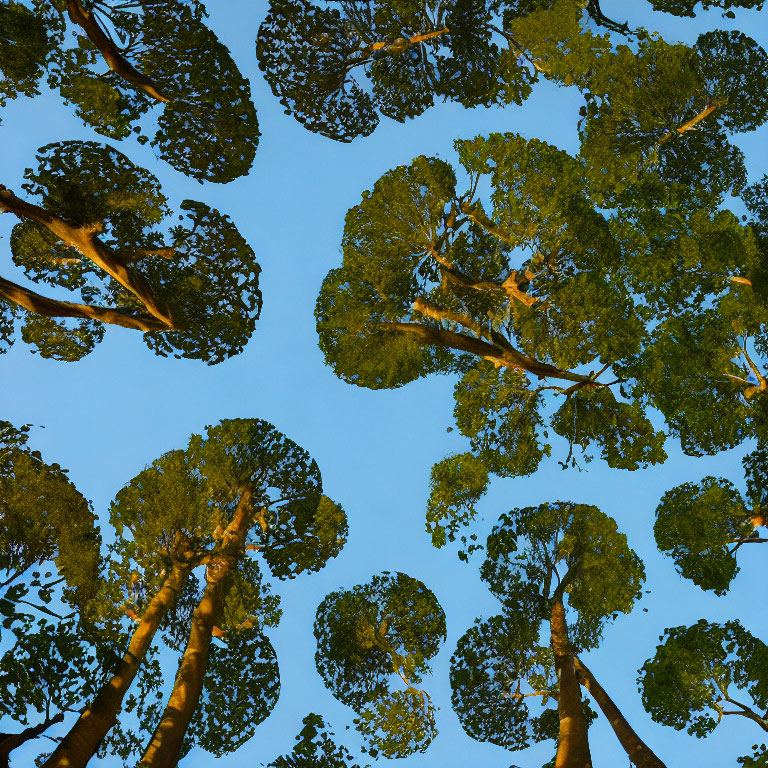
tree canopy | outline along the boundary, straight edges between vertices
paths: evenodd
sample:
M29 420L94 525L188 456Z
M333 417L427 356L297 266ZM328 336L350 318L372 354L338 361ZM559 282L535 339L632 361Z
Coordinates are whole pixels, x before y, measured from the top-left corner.
M768 646L756 638L737 621L729 621L723 624L710 623L703 619L691 626L667 629L653 658L647 661L640 671L639 683L645 707L655 721L701 738L712 732L727 716L734 715L749 719L764 731L768 731L768 720L765 714L768 709ZM760 753L753 758L747 757L738 760L748 765L761 764ZM762 761L768 753L763 744Z
M373 757L403 757L425 751L436 735L435 708L427 691L419 687L430 672L429 660L436 655L445 640L445 615L435 595L420 581L404 574L386 572L374 576L368 583L329 594L318 607L314 629L318 648L315 658L318 670L325 684L336 698L353 708L357 714L354 723L366 742L366 751ZM396 677L400 679L401 685L392 684Z
M277 758L268 764L267 768L360 768L354 761L352 756L345 747L336 745L333 739L334 733L330 731L322 716L311 712L302 721L304 726L296 738L296 743L291 753Z
M765 443L760 443L757 450L747 455L743 461L747 476L747 499L725 478L705 477L698 483L685 483L670 490L663 496L657 509L654 533L660 551L672 558L679 573L705 590L712 590L719 595L726 593L739 570L736 554L746 544L765 543L768 539L760 535L759 529L768 525L765 500L768 489L766 470L768 455Z
M157 179L116 150L93 142L70 141L48 145L38 150L38 169L27 169L23 186L34 202L20 198L8 188L0 187L0 212L12 213L19 219L11 234L11 249L14 261L32 281L78 293L82 304L45 296L0 276L0 350L5 351L13 343L20 320L22 338L44 357L70 361L82 359L103 337L106 324L144 331L144 342L157 355L204 360L211 365L241 352L253 332L261 308L260 269L252 250L227 216L201 202L184 200L177 223L170 223L171 211Z
M631 760L638 766L663 768L663 764L633 730L613 702L578 656L599 644L604 627L621 613L629 613L639 596L645 575L642 562L627 544L626 537L618 531L615 521L593 506L561 501L512 511L502 517L487 541L487 556L481 567L481 576L502 605L502 614L479 620L463 635L451 660L452 704L466 732L474 739L487 741L514 751L547 739L557 740L557 766L591 765L587 728L596 715L581 697L580 686L585 686L607 718ZM544 624L549 624L549 644L541 644L540 635ZM530 702L537 697L543 709L539 714L532 713Z
M143 750L143 764L167 765L197 745L217 756L228 753L246 742L275 705L279 691L279 675L275 653L263 630L279 622L278 598L272 594L268 574L281 580L316 571L339 552L346 538L346 517L342 509L323 495L319 468L307 452L266 422L256 419L235 419L207 428L205 435L193 435L186 449L167 452L137 476L116 495L110 514L115 536L99 602L101 624L136 622L121 661L105 679L84 711L43 764L47 767L84 766L112 731L134 680L159 679L153 667L140 675L142 664L161 638L166 646L182 654L177 677L164 711L140 712L140 730L127 753Z
M249 85L226 48L205 24L206 9L199 0L138 0L128 3L117 0L90 1L81 0L6 0L0 6L0 106L20 95L33 96L43 75L85 123L107 138L121 140L135 132L177 170L200 181L228 182L249 172L260 136ZM146 124L144 117L155 106L162 107L153 138L143 136Z
M476 0L435 5L422 1L395 4L374 0L362 2L290 0L271 0L268 15L260 27L257 42L259 65L272 90L289 113L310 130L339 141L349 141L374 131L382 115L401 122L422 114L439 100L455 101L467 107L524 103L541 77L563 84L583 87L605 55L618 49L610 33L637 49L637 42L650 38L646 30L607 17L596 0ZM697 0L651 0L654 9L678 15L693 15ZM762 7L760 0L742 0L741 7ZM735 3L724 0L716 4L727 10Z

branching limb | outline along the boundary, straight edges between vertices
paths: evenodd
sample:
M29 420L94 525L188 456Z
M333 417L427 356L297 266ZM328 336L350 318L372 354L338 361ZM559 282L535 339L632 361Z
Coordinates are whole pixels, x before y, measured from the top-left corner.
M112 72L116 74L135 88L142 91L157 101L166 104L172 100L160 90L153 80L135 68L124 56L115 43L98 22L92 11L88 10L79 0L66 0L66 5L70 21L82 29L93 44L99 51Z
M153 318L139 318L117 310L90 305L73 303L64 301L51 299L1 277L0 278L0 296L22 307L32 313L46 317L91 319L118 326L149 332L168 329L166 325Z
M98 234L103 229L101 224L76 225L57 215L51 213L45 209L20 199L9 190L0 185L0 213L9 212L21 219L28 219L42 225L67 245L75 249L110 276L142 302L148 313L161 322L166 329L175 329L175 323L161 302L157 299L151 286L142 274L129 268L114 252L99 239Z

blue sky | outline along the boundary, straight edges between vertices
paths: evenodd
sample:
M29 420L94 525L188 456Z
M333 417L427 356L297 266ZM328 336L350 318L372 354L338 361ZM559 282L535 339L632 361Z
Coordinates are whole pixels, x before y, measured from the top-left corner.
M439 707L439 735L425 754L398 761L403 768L422 766L499 768L539 766L553 754L549 745L513 754L466 737L450 707L448 663L457 641L477 616L496 614L496 604L477 576L478 561L461 564L452 549L433 550L423 524L431 464L465 444L452 427L452 381L446 377L422 380L395 391L371 391L344 384L323 363L314 328L314 303L322 277L337 264L344 214L385 170L425 153L453 161L452 140L495 131L515 131L576 152L579 94L542 84L521 108L467 110L451 104L437 107L403 126L384 119L374 135L345 146L309 133L284 112L261 77L255 59L254 40L267 3L231 0L210 5L210 22L252 84L262 135L251 175L224 186L201 185L182 176L131 139L114 146L157 175L173 204L191 196L229 213L261 261L264 309L255 334L243 355L216 366L154 357L137 333L111 327L93 353L76 365L39 359L21 342L0 359L4 419L43 426L30 439L46 458L69 468L71 478L103 517L116 491L163 451L184 446L190 434L225 417L265 418L313 454L322 470L325 492L345 507L350 519L349 544L321 573L276 584L284 612L281 625L270 634L278 654L283 689L276 708L247 745L219 762L222 767L264 763L289 750L303 718L310 710L323 714L350 745L357 743L352 731L343 734L354 713L328 694L314 668L314 611L327 592L367 581L374 572L398 569L423 580L438 596L448 616L448 638L426 687ZM652 535L653 512L664 490L707 474L722 475L743 486L742 449L698 460L684 457L671 439L666 465L634 473L612 470L596 459L584 472L561 470L554 455L532 478L496 481L480 506L485 518L474 527L483 539L498 515L513 507L561 499L595 504L614 517L646 564L649 594L635 610L606 630L604 644L584 659L638 731L668 765L729 766L763 735L752 723L731 717L705 742L654 724L641 708L635 672L652 653L665 627L735 617L768 642L768 621L758 583L765 584L763 548L744 548L741 571L728 597L714 598L681 579L656 551ZM102 139L83 127L54 94L12 102L3 114L0 182L19 192L23 173L38 147L60 139ZM666 39L692 42L702 30L735 26L714 12L690 21L649 13L644 0L626 3L603 1L605 14L659 30ZM602 718L590 733L596 766L627 765L625 754ZM768 130L735 138L747 153L753 178L762 174ZM738 26L768 47L768 26L758 13L739 13ZM11 264L7 238L13 219L0 216L2 275L23 280ZM208 765L211 758L198 750L185 759L189 768ZM31 760L32 750L17 756L18 765Z

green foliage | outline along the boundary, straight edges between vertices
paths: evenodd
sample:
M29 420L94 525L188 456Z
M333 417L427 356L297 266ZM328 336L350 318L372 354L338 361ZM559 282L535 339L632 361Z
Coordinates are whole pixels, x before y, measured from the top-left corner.
M650 192L661 205L689 200L694 206L707 197L715 202L727 191L740 189L746 180L742 152L728 142L726 131L749 131L766 121L768 103L761 85L768 69L768 55L752 39L740 33L718 31L701 35L694 47L667 44L659 38L645 37L635 51L620 45L613 54L599 58L588 82L586 116L581 126L582 156L586 159L594 189L607 200L647 199Z
M240 73L228 50L204 23L205 9L198 0L143 0L129 4L111 0L99 4L78 3L83 14L105 38L106 53L89 37L85 26L77 26L64 3L31 2L7 2L0 6L0 57L4 62L0 80L0 106L18 94L34 95L44 70L50 86L58 89L65 101L74 105L75 113L98 133L117 140L143 131L146 123L142 118L156 105L163 104L151 142L160 156L180 172L200 181L227 182L249 173L260 135L248 82ZM73 36L62 34L69 23Z
M325 360L344 381L375 389L397 387L432 373L460 373L455 392L457 428L470 440L471 453L442 462L433 473L433 495L428 506L428 527L439 547L472 517L487 473L505 476L531 475L550 451L543 412L561 396L566 400L550 424L572 444L586 450L595 443L610 466L632 469L666 460L663 433L654 429L645 415L646 394L640 389L624 403L608 389L622 383L597 381L611 365L627 367L648 344L641 311L625 284L627 274L622 245L588 193L583 164L552 146L513 134L496 134L455 143L468 183L463 193L452 168L440 159L422 157L385 173L346 216L343 240L343 265L327 274L316 305L317 328ZM640 235L627 222L615 232L638 250ZM467 469L471 478L450 477ZM489 184L487 200L478 193ZM731 352L719 348L720 359Z
M269 12L259 31L256 48L259 65L272 90L289 113L310 130L343 142L372 133L382 115L401 122L422 114L438 100L456 101L468 108L524 102L541 74L569 85L585 74L594 58L610 45L608 40L586 28L586 15L595 15L592 8L577 0L554 0L550 2L499 2L495 0L464 0L434 6L424 1L395 3L373 0L338 6L327 1L314 4L305 0L271 0Z
M353 707L357 714L355 724L366 741L366 749L372 756L403 757L418 751L423 752L437 733L434 720L434 707L427 693L418 686L430 671L429 660L437 653L445 639L445 616L435 595L421 582L401 573L385 573L372 577L369 583L329 594L317 609L314 631L318 646L315 658L318 669L326 685L337 699ZM404 682L405 689L391 688L395 674Z
M268 638L255 629L243 629L228 633L224 642L212 646L204 686L203 696L197 707L185 741L184 751L197 745L217 758L236 750L252 737L258 724L268 717L277 702L280 688L280 680L276 654Z
M591 443L601 447L601 457L610 467L633 470L653 464L663 463L668 456L663 448L666 437L662 431L656 431L644 414L642 406L637 402L627 403L619 402L609 389L588 390L584 389L569 396L553 416L551 426L555 432L569 440L571 447L578 444L584 452ZM572 458L572 463L576 465L576 459Z
M3 627L8 628L34 605L45 612L45 604L50 603L56 585L63 581L65 587L61 597L84 608L93 596L98 581L101 561L99 528L89 502L82 496L59 465L46 463L38 452L27 447L26 428L19 430L7 422L0 422L0 583L3 591L0 595L0 612L3 617ZM32 603L26 599L31 591L38 602ZM43 567L49 567L50 571L42 574Z
M289 755L281 756L268 764L267 768L361 768L353 761L353 757L345 747L336 745L332 738L334 734L328 728L322 716L311 713L302 720L304 726L296 738L297 743Z
M593 506L568 502L555 502L515 510L503 516L487 539L487 556L481 568L481 576L509 613L521 612L529 622L549 620L553 600L560 594L566 605L570 641L576 649L589 649L598 646L605 624L621 613L629 613L639 597L645 574L642 562L627 543L626 536L618 531L615 520Z
M147 282L156 301L170 314L175 328L144 333L145 344L158 355L205 360L212 365L240 352L252 334L261 309L260 268L251 249L229 218L201 202L183 201L178 224L171 224L169 210L158 180L147 171L136 166L117 150L92 142L69 141L48 145L39 150L37 170L27 169L24 189L39 200L45 210L79 227L94 229L100 242L116 263L125 265L134 280ZM153 319L148 309L127 286L110 276L85 254L68 245L42 223L28 219L17 224L10 235L13 258L30 280L75 291L83 303L121 312L127 316L145 321ZM55 319L15 309L24 319L22 338L45 357L75 361L88 354L104 335L104 323L94 319Z
M469 438L473 453L491 472L503 477L534 474L544 455L549 455L549 446L543 443L541 434L542 420L539 410L543 399L541 393L530 390L530 380L522 373L513 369L497 368L487 361L481 361L469 368L456 385L454 396L456 403L454 414L457 426L463 435Z
M476 517L476 504L485 493L488 486L488 471L483 462L471 453L464 453L447 457L433 466L431 473L430 494L427 506L427 532L431 534L433 546L442 547L449 541L454 541L460 527ZM462 537L462 542L466 544L466 537Z
M695 10L699 4L700 0L649 0L655 10L664 11L679 16L695 16ZM744 8L761 10L764 4L763 0L701 0L701 10L707 10L711 7L718 7L724 9L724 16L732 18L734 15L730 8Z
M654 657L644 664L638 680L645 707L655 721L687 732L700 738L712 732L722 719L733 711L733 704L738 703L737 710L764 727L768 725L761 714L768 706L768 679L765 674L768 662L768 646L753 636L737 621L715 624L702 620L692 626L667 629ZM739 703L739 693L748 695L752 702L745 704Z
M514 613L509 615L499 615L483 621L478 620L460 639L451 660L450 678L452 691L452 705L466 733L477 741L486 741L511 750L524 749L533 742L552 737L545 726L552 710L546 707L553 702L556 708L557 687L551 649L538 646L538 624L525 619L523 614ZM544 708L540 714L534 715L530 705L534 701ZM541 692L541 698L524 697L525 693Z
M732 484L723 478L706 477L699 483L685 483L665 493L656 511L654 533L658 548L673 559L679 573L704 589L712 590L720 596L728 591L732 580L738 572L734 544L750 535L753 527L750 521L752 514L747 508L740 494Z
M20 95L31 96L39 94L38 84L52 52L60 37L60 30L41 14L34 12L20 2L10 0L0 5L0 108L6 106L7 100L16 98Z

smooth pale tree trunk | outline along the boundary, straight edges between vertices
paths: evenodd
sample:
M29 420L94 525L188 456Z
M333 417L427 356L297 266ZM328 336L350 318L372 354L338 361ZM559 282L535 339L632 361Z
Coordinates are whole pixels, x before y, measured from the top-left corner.
M580 686L576 676L573 651L569 641L564 606L561 598L554 601L550 622L552 647L554 653L555 669L559 685L558 704L559 726L558 746L555 761L555 768L591 768L592 764L588 739L587 726L583 713Z
M62 722L64 718L64 714L60 713L38 725L29 727L18 733L8 734L4 733L0 733L0 768L9 768L11 752L28 741L38 738L49 728L54 724Z
M176 768L186 733L203 691L203 684L208 665L213 629L219 623L225 597L225 582L218 578L207 584L200 602L192 616L190 634L167 706L139 765L142 768L146 766Z
M122 707L123 700L139 670L162 620L170 609L175 605L192 568L191 563L173 566L158 592L149 603L131 637L128 648L114 676L102 686L90 706L82 713L77 721L45 762L42 768L83 768L93 756L110 730L115 724Z
M579 659L574 659L576 672L579 680L588 690L610 724L632 763L639 768L666 768L666 766L642 740L632 728L621 712L590 671Z
M245 553L246 538L254 517L251 492L243 492L232 520L223 534L219 552L212 555L206 570L206 587L191 620L190 633L167 705L139 764L139 768L177 768L186 733L202 694L204 678L207 670L213 631L220 621L229 588L227 576Z

